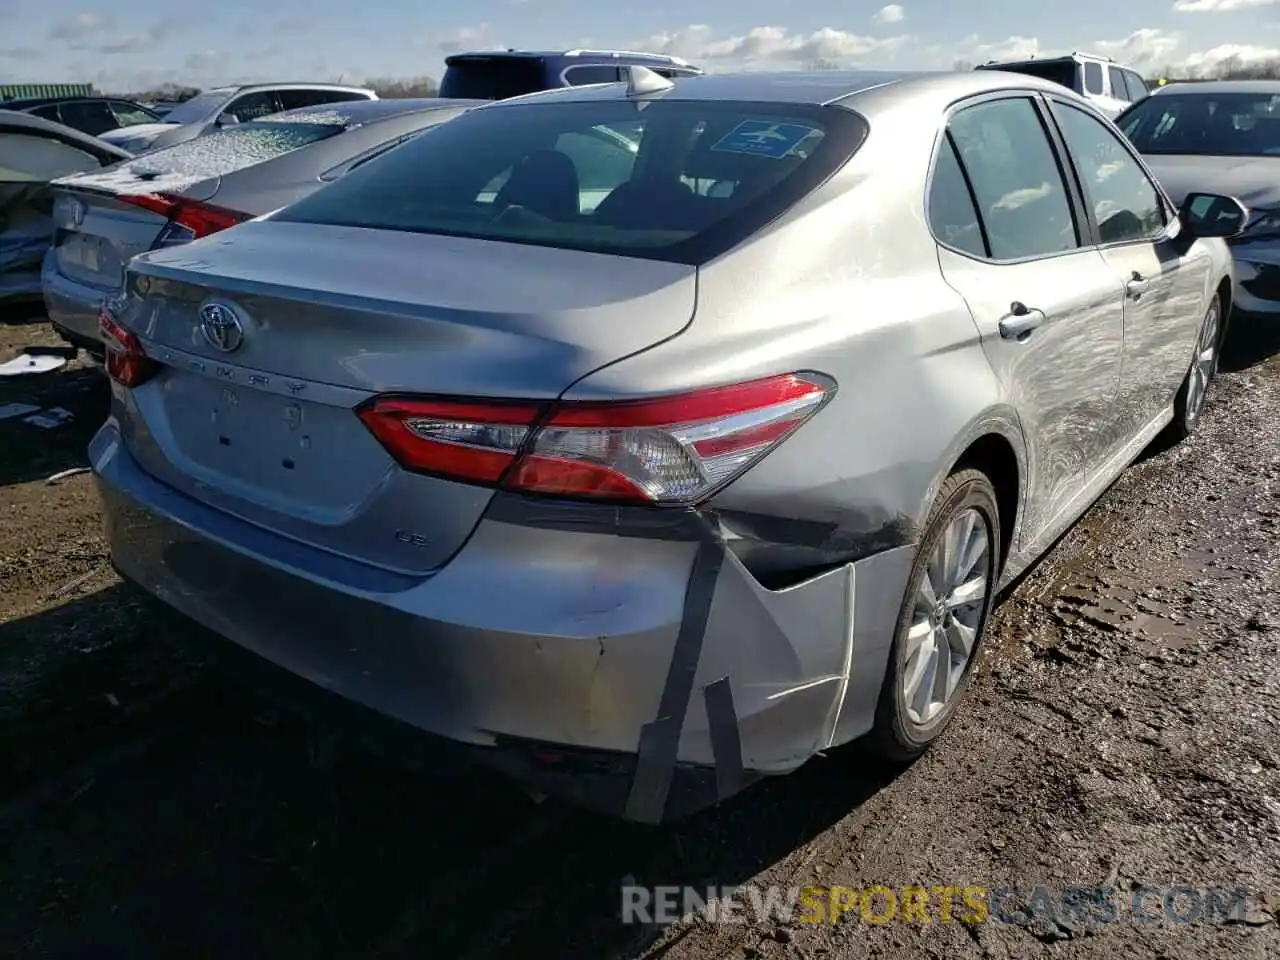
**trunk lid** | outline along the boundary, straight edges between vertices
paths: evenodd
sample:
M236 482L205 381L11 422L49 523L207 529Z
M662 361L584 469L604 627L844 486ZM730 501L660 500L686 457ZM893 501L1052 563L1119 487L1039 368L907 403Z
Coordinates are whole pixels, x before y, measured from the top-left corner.
M106 294L118 291L123 283L125 265L135 256L150 250L160 242L168 222L165 216L125 202L122 197L160 193L185 196L198 201L208 201L218 190L221 177L187 173L166 164L140 158L105 169L55 181L55 232L52 245L58 271L71 280L97 288ZM180 242L186 238L179 234L173 238Z
M427 572L446 562L475 527L492 494L488 488L404 472L360 422L352 408L372 395L386 392L550 400L587 373L679 333L692 318L696 268L679 264L489 241L264 220L251 222L189 246L148 254L132 264L123 319L164 366L160 376L132 392L130 448L145 468L161 480L207 503L299 540L370 563L409 572ZM200 316L212 303L234 315L242 338L228 350L213 345Z

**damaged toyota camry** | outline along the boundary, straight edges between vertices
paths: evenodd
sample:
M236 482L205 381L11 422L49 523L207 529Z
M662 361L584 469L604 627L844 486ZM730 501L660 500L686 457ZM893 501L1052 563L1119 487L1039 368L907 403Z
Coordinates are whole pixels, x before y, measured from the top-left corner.
M217 648L312 703L333 707L380 744L478 760L542 791L641 822L661 822L723 799L762 777L791 772L819 752L862 736L899 762L921 755L949 724L972 672L995 596L1060 536L1157 434L1190 435L1200 417L1231 307L1231 261L1222 238L1240 230L1245 212L1233 198L1194 195L1177 211L1115 128L1072 92L1032 77L994 72L711 76L671 80L634 68L628 80L487 104L428 132L286 208L191 244L137 256L101 317L113 412L90 446L114 563L122 575L201 624Z

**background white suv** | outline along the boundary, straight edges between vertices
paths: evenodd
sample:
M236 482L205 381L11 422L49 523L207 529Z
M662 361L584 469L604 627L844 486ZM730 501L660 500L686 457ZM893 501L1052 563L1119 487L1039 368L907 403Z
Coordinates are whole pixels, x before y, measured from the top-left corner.
M997 70L1027 74L1058 83L1071 89L1093 102L1098 109L1113 118L1132 103L1142 99L1150 93L1149 88L1140 75L1133 70L1119 65L1110 59L1078 53L1063 56L1004 62L990 62L975 68L981 70Z

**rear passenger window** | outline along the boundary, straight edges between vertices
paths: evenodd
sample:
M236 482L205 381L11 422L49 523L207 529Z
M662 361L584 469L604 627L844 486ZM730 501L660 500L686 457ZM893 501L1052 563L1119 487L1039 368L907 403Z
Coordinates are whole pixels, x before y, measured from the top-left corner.
M1149 90L1146 85L1145 81L1137 74L1131 71L1124 71L1127 82L1130 101L1135 102L1142 99L1149 94Z
M278 112L280 108L273 93L268 91L262 91L246 94L236 99L227 107L225 112L230 113L236 117L239 122L244 123Z
M70 101L62 104L60 108L61 122L85 133L96 136L118 126L114 115L104 101Z
M1013 98L984 102L955 113L948 126L957 153L972 186L993 259L1008 260L1046 256L1077 248L1079 241L1075 220L1058 163L1037 109L1029 98Z
M928 198L928 215L931 229L937 239L945 245L977 257L986 257L988 253L980 222L951 138L948 134L944 139L938 155Z
M565 76L569 85L574 86L618 82L620 78L619 67L607 65L592 65L572 67L566 72Z
M98 168L101 164L94 156L55 139L18 133L0 133L0 183L41 182Z
M1118 67L1108 67L1108 73L1110 88L1110 95L1114 98L1127 101L1131 98L1128 92L1123 73Z
M1085 92L1095 95L1103 95L1103 77L1101 65L1094 62L1086 62L1084 65L1084 82Z

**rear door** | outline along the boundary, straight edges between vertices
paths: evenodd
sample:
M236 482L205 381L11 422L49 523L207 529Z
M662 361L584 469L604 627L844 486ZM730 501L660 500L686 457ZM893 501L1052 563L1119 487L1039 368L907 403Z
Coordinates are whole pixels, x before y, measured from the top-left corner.
M1132 435L1167 406L1187 369L1203 306L1201 302L1211 266L1209 257L1197 246L1182 245L1170 236L1176 218L1160 191L1138 161L1131 147L1104 122L1080 108L1055 98L1050 101L1056 121L1071 155L1102 256L1119 284L1124 285L1124 362L1118 408L1121 438Z
M1038 96L1002 94L961 104L949 117L930 188L929 213L945 280L967 300L989 359L1021 419L1029 454L1030 474L1022 534L1024 544L1052 523L1108 454L1122 355L1122 286L1079 223L1078 197L1063 171L1047 122L1047 111Z

